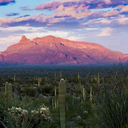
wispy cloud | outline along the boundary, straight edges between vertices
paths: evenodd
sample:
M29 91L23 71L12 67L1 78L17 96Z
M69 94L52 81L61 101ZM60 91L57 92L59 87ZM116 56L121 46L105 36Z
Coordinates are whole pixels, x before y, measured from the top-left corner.
M119 16L121 17L117 19L118 23L122 25L128 25L128 17L123 16Z
M10 14L6 14L6 16L16 16L20 14L18 13L8 13Z
M110 10L112 11L108 11L102 15L105 17L117 16L120 12L116 10Z
M102 29L102 32L96 36L111 36L112 29L108 27L109 28L106 28Z
M20 9L26 11L31 11L35 9L30 9L29 6L23 6L21 7L20 8Z

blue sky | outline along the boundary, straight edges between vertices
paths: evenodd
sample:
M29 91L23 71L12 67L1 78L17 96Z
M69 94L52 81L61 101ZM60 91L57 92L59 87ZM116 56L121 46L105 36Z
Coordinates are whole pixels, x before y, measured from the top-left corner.
M41 37L51 35L68 39L76 41L92 42L100 44L110 49L115 51L119 51L124 53L128 53L128 0L0 0L0 51L4 50L9 46L13 44L18 43L22 35L26 35L27 38L32 39L36 37Z

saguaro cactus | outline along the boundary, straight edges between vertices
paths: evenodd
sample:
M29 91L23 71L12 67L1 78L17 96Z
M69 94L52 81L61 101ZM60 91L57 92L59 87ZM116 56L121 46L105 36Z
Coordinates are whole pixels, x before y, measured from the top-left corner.
M54 80L57 81L56 73L54 73Z
M55 85L55 87L55 108L57 108L57 97L56 90L57 92L56 87Z
M40 87L40 83L42 82L42 78L38 77L38 87Z
M100 85L100 77L98 72L98 78L97 80L98 84L98 88Z
M60 80L62 77L62 72L60 72Z
M78 82L80 82L80 77L79 72L77 78L78 76Z
M90 86L90 103L92 103L92 86Z
M60 80L59 87L59 106L60 118L60 122L61 128L65 128L66 119L65 114L66 100L66 91L65 84L65 80L63 78Z
M5 95L9 94L8 93L8 82L6 82L5 85Z
M84 87L84 85L82 89L83 91L83 100L85 103L86 97L86 91Z
M12 84L7 82L5 84L5 95L6 95L10 94L11 96L12 92Z
M13 77L15 83L16 79L16 75L14 73L14 79Z

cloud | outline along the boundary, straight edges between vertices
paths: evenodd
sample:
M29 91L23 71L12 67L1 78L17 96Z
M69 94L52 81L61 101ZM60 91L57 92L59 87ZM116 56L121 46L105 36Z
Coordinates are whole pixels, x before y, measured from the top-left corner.
M85 22L95 19L107 17L117 17L120 13L120 11L118 11L118 8L115 8L115 10L103 11L97 11L96 9L102 9L116 7L119 5L120 6L128 1L128 0L121 0L123 1L117 0L83 0L56 0L52 1L40 4L34 9L39 10L50 10L54 13L46 20L49 21L49 25L63 21L68 21L72 19L73 18L75 18L77 22L82 23L80 22ZM92 13L91 9L95 9L95 11L93 12Z
M64 7L70 7L75 5L78 6L82 5L87 6L89 6L89 9L93 9L104 8L111 7L115 7L117 6L125 3L128 2L128 0L60 0L62 1L58 0L54 0L56 1L52 1L44 3L43 3L37 6L35 9L40 10L47 10L45 9L50 10L56 10L57 8L61 8L63 4Z
M28 15L24 15L19 17L1 18L0 19L0 25L1 27L18 26L28 26L39 27L43 26L48 27L60 27L56 29L64 29L64 27L67 28L73 29L83 27L99 27L104 28L106 24L108 28L109 27L113 27L114 25L114 23L119 24L126 24L126 22L118 20L122 14L121 13L118 9L117 7L124 3L128 0L121 0L123 1L117 0L96 0L98 1L92 0L56 0L48 2L41 4L39 4L35 9L37 10L42 10L42 14L38 15L31 15L33 16ZM45 15L44 10L52 10L50 15ZM28 7L28 6L24 6L20 8L27 11ZM105 7L108 7L110 8L110 10L107 8L105 11ZM12 13L8 14L8 15L12 16L13 15ZM91 8L95 8L96 9L92 11ZM100 11L99 7L103 9ZM115 9L112 8L114 5ZM125 19L124 19L125 21L127 20Z
M39 10L45 10L45 9L49 10L53 10L60 6L62 4L60 2L56 2L52 1L53 2L47 2L39 5L34 9Z
M6 14L6 16L16 16L20 14L18 13L8 13L10 14Z
M128 17L123 16L119 16L121 17L117 19L118 23L122 25L128 25Z
M0 18L0 26L5 27L6 27L10 25L11 27L12 24L16 26L16 24L17 26L19 22L21 25L21 26L25 26L23 25L30 23L28 24L32 24L33 21L33 23L38 22L43 23L47 20L46 19L45 17L42 17L42 15L37 15L33 16L21 17L7 18Z
M32 11L34 9L30 9L29 6L24 6L19 8L25 11Z
M72 36L68 37L67 39L75 41L83 41L84 37Z
M4 6L10 4L11 3L15 3L15 0L0 0L0 6Z
M6 37L0 37L0 44L4 44L3 43L7 44L11 43L10 44L14 42L16 42L14 43L18 42L21 37L22 36L15 36L11 35L13 36L9 36L5 38Z
M99 34L96 36L111 36L111 33L113 29L112 29L108 27L101 30L103 31Z
M108 11L102 15L105 17L117 16L119 13L119 11L115 10L110 10L112 11Z
M97 21L94 23L99 23L100 24L101 23L105 25L109 24L113 21L111 20L106 19L102 19Z
M128 12L128 5L124 6L123 6L120 12Z
M111 4L112 3L111 0L105 0L106 5L107 4Z
M60 16L59 18L59 15L56 19L53 14L53 16L46 16L42 14L41 15L29 16L25 17L21 17L5 18L0 18L0 26L2 27L17 26L27 26L40 27L44 26L47 27L55 25L55 26L58 25L64 25L65 27L67 26L71 28L71 27L75 27L72 25L77 24L77 25L79 24L77 20L72 18L73 19L71 19L67 21L66 22L65 17Z
M31 15L24 15L22 16L18 17L20 18L25 17L29 17Z

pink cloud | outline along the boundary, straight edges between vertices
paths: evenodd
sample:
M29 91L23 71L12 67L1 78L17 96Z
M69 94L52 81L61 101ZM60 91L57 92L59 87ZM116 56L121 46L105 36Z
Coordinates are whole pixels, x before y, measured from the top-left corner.
M49 9L53 10L53 14L51 15L46 16L41 14L42 15L28 16L26 17L0 18L0 26L4 26L5 27L10 25L8 24L13 24L14 26L14 22L16 24L23 22L22 23L24 22L24 25L29 26L31 26L31 24L37 21L37 23L43 23L47 26L52 24L52 25L59 22L61 25L61 23L64 24L64 22L70 22L72 18L73 20L73 22L84 25L94 25L95 22L97 26L99 24L105 25L109 25L113 20L104 19L102 18L117 16L120 12L121 11L113 10L105 12L101 11L103 12L96 11L92 12L91 13L90 6L93 6L88 2L92 2L95 3L99 2L102 3L97 5L101 6L99 5L103 6L102 2L107 2L105 3L111 4L112 0L96 0L98 1L90 0L91 1L87 0L57 0L49 2L48 2L41 4L36 7L37 11L38 9L40 10ZM27 6L23 6L25 7L21 7L21 9L26 9L29 7ZM118 23L122 24L126 23L125 21L121 21ZM87 3L87 6L84 2L89 3L89 6ZM31 21L30 23L28 22ZM71 2L73 3L70 3Z
M108 27L101 30L103 31L99 34L96 36L111 36L111 33L113 29L112 29Z
M112 3L111 0L104 0L106 4L111 4Z
M79 5L81 6L75 5L69 7L65 7L62 5L61 5L56 9L55 10L54 16L65 16L70 15L70 17L73 17L78 19L84 17L89 16L87 15L91 15L91 11L87 8L90 6L85 7L85 5L83 4Z
M119 11L115 10L110 10L112 11L108 11L102 15L105 17L108 17L118 15L119 13Z
M64 7L65 6L61 5L55 10L55 12L59 12L64 11Z
M125 6L123 5L119 5L114 8L123 8Z
M27 21L29 22L24 25L26 26L30 26L29 21L31 20L36 21L42 23L43 23L47 22L46 26L49 24L51 24L62 21L65 21L65 18L61 17L63 18L54 18L54 16L45 16L41 14L41 15L30 16L26 17L21 17L7 18L0 18L0 26L3 27L8 27L9 25L9 24L22 22L26 21L27 23Z
M52 10L56 9L60 4L60 2L55 2L51 1L53 2L47 2L39 5L34 9L39 10L46 10L44 9Z
M119 12L128 12L128 5L124 6L123 6L121 11Z
M56 1L52 1L44 3L43 3L39 5L34 9L39 10L43 10L47 9L50 10L54 10L65 5L65 4L69 6L68 7L74 6L75 5L79 6L85 2L90 3L89 1L94 1L92 0L60 0L62 1L58 0L54 0Z
M46 22L46 19L49 18L42 15L35 15L35 16L21 17L7 18L0 18L0 26L7 27L8 25L8 24L21 22L24 21L26 21L33 20L41 22L41 23ZM28 22L27 26L29 24Z
M103 25L109 24L113 21L112 20L102 19L101 20L94 22L96 23L100 23L105 24Z
M124 25L128 25L128 18L124 16L121 16L116 20L120 23L118 24Z
M49 10L53 10L54 12L53 16L62 16L62 17L67 15L71 15L70 16L78 19L87 17L88 16L97 17L95 16L104 17L109 17L118 15L120 12L116 10L106 11L108 12L102 12L102 14L98 12L93 12L93 13L89 10L93 8L99 8L97 9L101 8L110 7L108 6L112 7L114 5L115 7L115 3L124 3L124 0L120 1L118 0L114 1L116 0L96 0L98 1L90 0L60 0L62 1L58 0L54 0L56 1L52 1L41 4L36 7L37 10L43 10L47 9Z
M90 5L91 10L93 8L99 8L114 7L118 5L118 4L120 5L125 3L128 2L128 0L53 0L55 1L51 1L49 2L43 3L37 6L35 9L39 10L43 10L47 9L50 10L54 10L60 6L63 5L65 5L69 7L75 5L81 6L79 5L84 4L86 6Z

